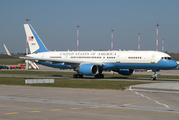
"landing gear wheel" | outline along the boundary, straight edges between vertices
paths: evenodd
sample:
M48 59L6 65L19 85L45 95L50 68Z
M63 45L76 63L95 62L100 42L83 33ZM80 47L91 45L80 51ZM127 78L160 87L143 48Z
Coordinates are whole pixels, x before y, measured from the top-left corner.
M100 78L104 78L104 75L102 74L101 73Z
M73 78L77 78L77 74L75 74L74 73Z
M98 78L104 78L104 75L102 74L97 74L93 77Z
M80 74L77 74L77 78L80 78Z
M73 78L83 78L83 75L81 74L75 74L74 73Z
M80 78L83 78L83 74L80 74Z
M151 80L156 80L156 77L151 77Z
M152 76L151 79L152 80L156 80L158 75L157 75L156 71L154 71Z

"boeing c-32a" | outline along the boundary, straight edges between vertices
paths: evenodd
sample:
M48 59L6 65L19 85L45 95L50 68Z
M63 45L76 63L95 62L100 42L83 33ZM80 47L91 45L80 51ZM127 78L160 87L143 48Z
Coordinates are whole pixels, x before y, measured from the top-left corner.
M123 75L131 75L134 71L134 69L152 69L153 73L151 80L156 80L157 76L156 72L159 70L163 70L170 69L177 67L177 63L173 60L171 58L168 54L162 52L156 51L49 51L39 37L33 28L30 24L24 24L24 26L30 51L31 54L27 55L25 56L27 57L20 57L29 60L33 60L38 63L46 66L63 69L73 69L78 73L73 75L74 78L83 78L83 75L92 76L96 78L102 78L105 76L101 73L105 70L111 70Z

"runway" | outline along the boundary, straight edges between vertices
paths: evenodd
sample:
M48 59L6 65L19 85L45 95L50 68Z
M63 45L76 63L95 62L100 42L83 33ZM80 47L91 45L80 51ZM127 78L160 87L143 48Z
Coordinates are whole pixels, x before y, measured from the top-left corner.
M149 120L153 119L162 120L167 120L172 118L174 120L178 120L179 112L179 106L178 102L179 96L179 80L167 80L160 79L150 84L148 84L131 86L124 91L116 90L107 90L85 89L61 88L41 87L19 86L14 86L0 85L0 119L5 120L15 120L24 119L29 120L33 119L44 120L55 120L59 119L68 120L92 120L90 119L106 120L110 119L117 120L121 119L124 120L144 120L142 119ZM113 80L120 81L124 80L133 81L151 81L146 79L123 79L113 78L115 79L108 78L107 78L101 80ZM86 78L88 80L92 78ZM41 76L35 76L38 77L43 77Z

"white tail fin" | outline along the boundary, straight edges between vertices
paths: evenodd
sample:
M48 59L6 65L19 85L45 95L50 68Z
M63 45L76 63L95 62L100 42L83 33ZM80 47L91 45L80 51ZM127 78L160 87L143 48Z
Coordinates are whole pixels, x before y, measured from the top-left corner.
M12 56L11 55L5 44L3 44L6 52L8 56Z
M24 24L24 26L25 30L28 43L31 55L33 53L45 52L49 52L48 51L46 47L41 40L35 31L30 24Z

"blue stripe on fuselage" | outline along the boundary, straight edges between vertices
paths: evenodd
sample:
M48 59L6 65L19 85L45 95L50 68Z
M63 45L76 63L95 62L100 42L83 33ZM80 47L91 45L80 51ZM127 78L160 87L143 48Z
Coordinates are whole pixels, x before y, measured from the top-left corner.
M34 53L46 52L50 51L48 50L47 49L39 37L33 29L31 25L29 23L29 25L34 36L35 37L40 48L36 51Z
M177 67L177 63L173 60L160 60L159 62L155 64L149 63L104 63L104 66L100 66L99 69L104 70L108 70L123 69L151 69L162 70L171 69ZM74 68L69 65L64 65L61 63L55 64L51 64L51 62L37 62L40 64L51 67L65 69L72 69Z
M177 63L173 60L160 60L159 62L155 64L149 63L105 63L104 66L103 66L99 68L105 70L122 69L156 69L160 70L160 69L164 70L167 69L171 69L177 67Z

